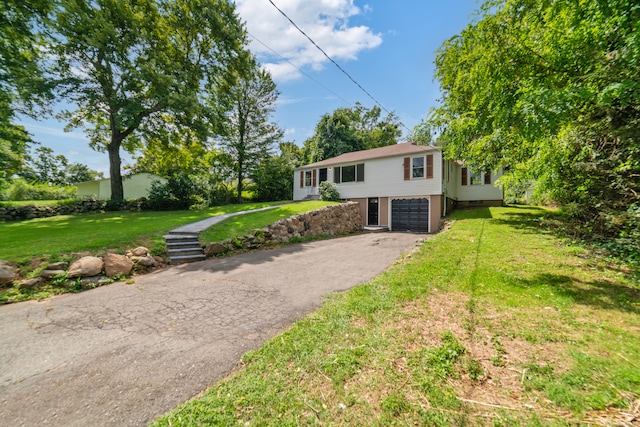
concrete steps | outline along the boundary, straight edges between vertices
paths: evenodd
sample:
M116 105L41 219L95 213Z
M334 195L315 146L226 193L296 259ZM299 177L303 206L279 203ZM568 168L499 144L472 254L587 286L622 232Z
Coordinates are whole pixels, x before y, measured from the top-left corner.
M198 234L174 233L170 233L164 237L167 247L167 252L172 265L198 261L206 259L198 238Z

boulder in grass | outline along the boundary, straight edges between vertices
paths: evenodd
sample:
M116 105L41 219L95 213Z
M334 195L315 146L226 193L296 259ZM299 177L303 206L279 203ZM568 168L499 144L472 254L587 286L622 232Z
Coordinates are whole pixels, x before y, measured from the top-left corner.
M55 276L60 276L65 274L65 270L53 269L45 269L40 272L40 276L41 278L50 279L57 277Z
M42 278L40 277L35 277L37 278L28 279L23 281L18 284L19 289L32 289L38 286L42 283Z
M103 258L105 274L110 277L118 275L129 275L133 268L134 264L127 256L123 255L115 254L111 253L104 256Z
M156 266L156 262L153 257L143 256L133 256L130 258L136 265L140 265L146 267L152 267Z
M6 261L0 261L0 285L8 285L18 278L18 272L16 268L12 265Z
M139 246L132 250L131 251L132 256L139 257L145 257L148 255L149 251L146 247Z
M47 264L46 270L67 270L69 266L69 263L67 262L55 262L57 263L52 263L48 265Z
M80 277L89 277L99 275L104 267L104 263L102 259L97 257L91 256L86 256L77 260L72 263L69 269L68 276L69 278Z
M206 245L203 250L204 254L208 256L212 256L220 254L228 251L227 247L221 243L217 242L213 242Z

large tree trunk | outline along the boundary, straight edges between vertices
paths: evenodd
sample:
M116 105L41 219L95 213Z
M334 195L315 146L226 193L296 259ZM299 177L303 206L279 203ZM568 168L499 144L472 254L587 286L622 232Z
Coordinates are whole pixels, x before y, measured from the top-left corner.
M123 186L121 172L121 163L120 150L121 142L116 136L112 136L111 143L107 145L110 165L110 168L111 200L118 201L124 200Z
M238 174L238 178L237 193L238 191L237 201L239 204L243 202L242 196L243 186L243 174L242 163L239 163Z

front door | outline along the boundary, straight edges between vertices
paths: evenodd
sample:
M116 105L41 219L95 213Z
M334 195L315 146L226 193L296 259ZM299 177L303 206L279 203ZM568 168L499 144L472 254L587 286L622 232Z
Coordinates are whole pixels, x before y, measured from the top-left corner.
M379 225L378 219L379 217L379 198L368 198L368 207L367 211L368 211L367 217L368 217L367 225L371 226L375 226Z

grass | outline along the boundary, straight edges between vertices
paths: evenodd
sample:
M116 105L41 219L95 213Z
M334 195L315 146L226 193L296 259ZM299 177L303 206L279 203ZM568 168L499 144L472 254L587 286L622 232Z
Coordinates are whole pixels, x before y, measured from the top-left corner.
M156 421L155 426L228 425L373 425L495 425L626 425L626 413L640 412L640 288L637 278L539 229L538 221L550 212L535 208L509 207L455 212L451 228L425 243L374 280L331 298L319 309L242 359L243 367L201 395Z
M235 216L213 226L201 233L199 237L201 242L208 242L221 241L231 237L244 235L256 229L262 228L281 219L320 208L335 203L319 201L308 201L304 202L286 205L276 209L272 209L245 215Z
M206 210L123 212L109 212L59 216L21 221L0 223L0 235L4 236L0 249L0 259L19 262L32 257L40 257L44 255L56 256L73 252L89 251L94 252L109 249L122 249L140 244L161 245L163 235L173 228L213 216L244 210L249 210L282 203L252 203L214 207Z
M2 239L0 246L0 259L13 262L19 266L23 277L34 277L48 263L56 261L70 261L76 257L78 253L87 252L97 255L105 254L107 250L115 250L122 253L126 250L141 245L148 247L152 254L163 255L166 249L163 235L173 228L213 216L282 204L288 202L270 202L222 206L200 211L180 211L110 212L60 216L22 221L0 223L0 235ZM221 240L246 233L248 229L261 228L280 218L315 209L328 204L324 202L304 202L293 204L288 204L271 210L234 217L217 225L213 235ZM0 303L24 301L30 299L41 299L56 294L73 291L63 285L49 284L39 289L21 289L17 287L0 289Z

